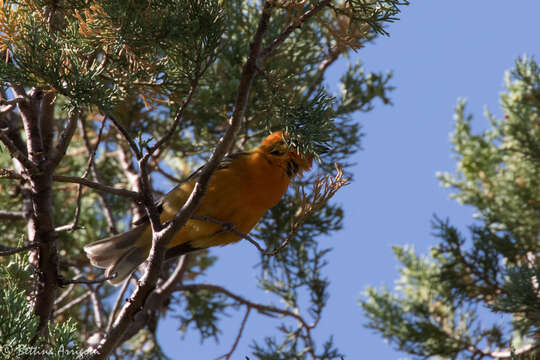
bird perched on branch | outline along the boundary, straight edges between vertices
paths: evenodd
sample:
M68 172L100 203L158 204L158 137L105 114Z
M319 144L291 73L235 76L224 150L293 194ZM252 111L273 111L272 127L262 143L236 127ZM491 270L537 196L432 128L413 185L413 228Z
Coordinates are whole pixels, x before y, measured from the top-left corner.
M207 190L195 215L198 219L209 218L218 222L232 224L239 232L247 234L255 225L267 210L277 204L281 197L285 193L292 178L311 168L312 156L303 156L288 147L284 140L284 134L279 130L265 138L259 147L247 152L234 153L224 158L210 180ZM85 246L84 249L93 265L100 268L106 268L106 277L116 276L108 281L114 285L120 284L148 257L152 244L151 226L147 217L134 222L135 227L126 232L96 241ZM175 234L169 243L166 258L174 257L193 251L219 245L224 245L241 240L241 236L235 232L229 231L219 224L206 221L190 219L179 232ZM171 220L188 199L197 181L201 168L163 197L157 204L160 212L161 223Z

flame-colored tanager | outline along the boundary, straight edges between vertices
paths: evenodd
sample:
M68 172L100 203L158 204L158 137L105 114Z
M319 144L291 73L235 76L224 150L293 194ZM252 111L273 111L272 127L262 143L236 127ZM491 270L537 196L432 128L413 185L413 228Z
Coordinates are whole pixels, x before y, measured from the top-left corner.
M286 191L291 179L298 174L311 168L312 160L311 156L303 156L288 147L284 140L282 131L277 131L265 138L259 147L247 152L238 152L224 158L210 180L207 190L195 215L209 218L232 224L240 232L247 233L251 230L267 210L275 205ZM106 269L106 277L116 274L109 282L115 285L121 284L148 256L152 243L151 227L146 217L135 222L135 227L126 232L99 240L83 247L94 266ZM221 225L206 221L190 219L184 226L169 242L166 259L193 251L238 241L242 238L234 232L224 230ZM161 223L171 220L188 199L194 187L200 172L196 171L182 183L165 195L158 203Z

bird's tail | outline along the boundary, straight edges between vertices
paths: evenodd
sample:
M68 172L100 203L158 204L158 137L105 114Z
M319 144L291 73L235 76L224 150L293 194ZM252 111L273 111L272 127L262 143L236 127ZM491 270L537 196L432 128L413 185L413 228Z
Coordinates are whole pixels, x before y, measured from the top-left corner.
M115 277L108 281L113 285L119 285L147 258L150 249L146 246L141 246L138 240L148 226L147 224L142 224L128 231L93 242L85 246L84 249L92 265L97 267L106 269L105 275L108 277L116 273Z

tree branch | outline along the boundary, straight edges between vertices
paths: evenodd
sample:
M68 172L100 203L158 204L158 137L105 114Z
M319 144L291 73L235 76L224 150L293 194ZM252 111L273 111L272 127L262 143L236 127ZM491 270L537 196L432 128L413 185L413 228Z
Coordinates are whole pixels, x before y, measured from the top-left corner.
M0 251L0 256L8 256L13 255L17 253L29 250L35 248L39 246L39 243L35 242L31 242L21 247L16 248L12 248L4 246L0 246L0 249L6 249Z
M229 360L236 349L241 338L251 310L251 307L247 306L246 312L240 326L238 333L231 349L229 352L215 359L215 360L226 359L224 360Z
M102 192L120 196L123 197L132 199L135 201L140 201L140 193L124 189L116 188L98 183L83 178L71 176L53 175L53 180L57 182L71 183L80 184L94 189ZM11 177L9 176L3 176L2 172L0 172L0 177Z
M299 28L309 19L325 7L331 3L331 0L322 0L319 4L315 5L312 9L303 14L300 18L296 20L285 29L274 41L263 50L261 52L259 56L259 60L262 60L269 55L282 43L286 40L293 31Z
M51 149L51 153L49 155L49 159L48 164L53 170L57 166L64 156L70 143L76 129L77 121L79 117L78 113L74 112L70 116L66 128L61 135L55 148Z
M137 160L143 159L142 158L142 154L138 146L132 138L128 132L114 117L109 114L104 115L109 118L120 132L129 144L132 151L133 151L135 155Z
M71 308L75 306L84 300L89 296L92 294L89 290L82 295L76 298L61 308L53 312L53 317L60 315Z
M12 211L0 210L0 219L7 220L23 220L25 219L24 212L20 211Z
M257 31L252 42L249 56L243 69L233 113L230 120L230 125L224 136L220 141L201 174L188 200L167 226L158 232L153 232L153 240L149 258L149 266L141 281L141 286L135 290L130 300L121 310L108 335L101 344L98 355L93 358L97 359L106 359L123 337L125 332L132 322L133 318L142 306L156 283L167 245L171 237L183 226L196 210L205 192L211 177L224 155L231 149L243 119L252 84L257 68L257 62L263 38L269 22L271 5L269 1L265 1Z
M86 130L86 126L84 118L81 118L81 131L87 152L91 160L89 163L89 168L91 172L93 180L98 183L102 183L101 177L96 166L95 161L95 155L99 145L103 131L106 120L106 118L102 118L102 123L98 134L95 148L93 150ZM109 231L113 234L118 234L114 217L110 208L104 196L100 193L98 193L98 198L104 210L104 214L106 219L109 226Z
M40 171L36 164L35 164L21 151L19 149L11 139L0 129L0 141L5 145L9 152L12 158L16 159L31 173L39 173Z
M222 287L217 285L209 284L184 284L176 286L175 290L182 291L195 291L206 290L223 294L241 304L245 305L258 311L263 314L267 314L272 313L291 317L299 321L302 327L309 329L313 328L313 325L307 323L304 318L295 312L279 308L272 306L255 303Z

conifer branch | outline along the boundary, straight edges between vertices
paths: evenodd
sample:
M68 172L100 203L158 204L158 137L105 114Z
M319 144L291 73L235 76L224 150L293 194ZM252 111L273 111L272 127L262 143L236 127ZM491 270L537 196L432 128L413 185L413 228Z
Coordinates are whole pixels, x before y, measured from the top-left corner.
M90 291L86 291L85 293L74 299L64 306L57 310L53 312L53 317L56 317L64 313L64 312L77 305L83 301L92 294L91 293Z
M51 169L55 169L65 155L68 147L75 132L77 126L77 122L79 118L79 114L75 111L70 114L67 125L65 129L62 133L60 137L56 146L50 151L48 165Z
M278 37L259 54L259 60L262 60L272 53L275 49L289 37L293 31L299 28L308 20L315 15L324 8L331 4L331 0L323 0L316 5L310 10L305 13L286 28Z
M0 257L3 256L9 256L22 252L33 249L39 246L39 243L35 242L31 242L21 247L16 248L12 248L4 246L0 246Z
M59 182L80 184L94 189L102 192L129 198L135 201L140 201L140 193L124 189L117 188L105 185L82 178L74 176L53 175L53 180ZM2 175L0 172L0 178Z
M210 284L181 284L176 287L175 290L180 291L186 291L195 292L205 290L222 294L241 304L256 310L263 314L278 314L296 319L301 325L302 328L309 329L313 328L314 324L309 324L303 317L295 312L283 309L268 305L265 305L253 302L241 296L236 294L221 286Z
M0 141L5 145L9 152L12 158L16 159L31 173L35 174L40 172L39 168L21 151L9 137L5 134L3 130L0 129Z
M230 121L230 125L224 136L220 141L205 167L202 171L192 193L185 204L168 225L157 233L153 232L153 242L149 258L149 266L141 281L141 286L134 291L129 302L122 308L108 335L101 344L99 348L100 353L94 359L105 359L122 339L134 316L143 305L145 300L152 290L157 279L168 241L187 221L196 210L205 192L211 177L221 160L232 147L244 115L248 98L257 67L256 63L258 58L263 38L269 22L271 5L269 1L265 1L258 27L251 46L249 57L244 66L233 112Z
M0 219L7 220L23 220L25 219L24 212L20 211L12 211L0 210Z
M238 332L234 342L229 352L215 359L216 360L224 359L225 360L229 360L236 349L241 338L251 310L251 307L247 306L246 308L246 312L243 318Z
M86 150L90 158L88 168L91 172L93 180L99 183L103 183L95 163L95 155L101 140L102 135L105 125L107 118L103 118L98 134L96 144L93 150L86 129L86 123L84 119L85 118L81 118L81 131ZM107 201L101 193L97 193L98 197L101 204L104 210L104 214L106 219L109 226L109 232L113 234L117 234L116 222L113 215L110 207Z

